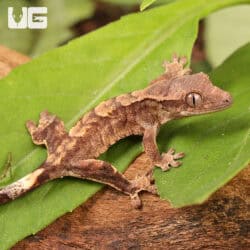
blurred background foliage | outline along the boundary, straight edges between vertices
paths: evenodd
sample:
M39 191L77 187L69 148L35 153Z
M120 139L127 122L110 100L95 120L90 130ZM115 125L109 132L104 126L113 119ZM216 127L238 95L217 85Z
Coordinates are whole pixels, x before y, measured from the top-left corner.
M205 23L205 33L204 35L205 45L208 61L215 67L221 64L224 60L238 48L250 41L250 5L245 5L239 6L240 5L224 9L212 14L206 18Z
M0 3L0 44L30 56L35 57L47 51L64 44L74 38L85 34L100 27L118 19L122 16L134 12L139 12L141 0L103 0L101 1L93 0L3 0ZM246 43L250 41L250 31L249 27L250 21L250 5L243 5L228 8L217 12L209 16L200 23L200 31L193 52L193 57L192 66L195 71L208 71L213 67L217 66L236 49ZM7 20L7 8L11 6L18 9L24 6L48 6L48 28L44 30L32 30L28 29L22 30L14 30L8 29ZM148 7L151 8L158 5L172 2L175 0L159 0Z

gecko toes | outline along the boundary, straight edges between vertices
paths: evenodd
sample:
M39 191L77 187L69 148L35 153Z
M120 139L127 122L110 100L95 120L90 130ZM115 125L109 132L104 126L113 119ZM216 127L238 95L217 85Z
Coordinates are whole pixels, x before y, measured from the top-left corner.
M172 57L172 62L174 62L178 63L178 57L176 53L174 53Z
M29 119L26 123L26 127L30 132L35 130L36 128L36 126L34 122L30 120Z
M177 160L183 158L185 155L185 153L181 152L180 153L176 153L173 157L174 160Z
M182 163L179 161L173 161L171 164L172 167L179 167Z
M179 59L180 64L182 64L184 66L187 62L187 58L184 56Z
M168 153L163 153L161 156L161 161L157 163L156 162L156 166L160 167L163 171L165 171L169 170L170 167L179 167L182 163L180 161L176 161L184 157L186 155L182 152L178 153L175 153L175 150L172 148L171 148L166 152Z
M143 176L138 176L133 180L131 181L132 185L132 192L130 195L132 206L135 208L140 208L142 207L142 203L140 197L139 198L139 193L143 191L146 191L153 194L158 194L157 188L154 184L153 175L152 177L152 172L150 172Z
M137 209L140 209L142 207L142 203L140 197L139 197L138 193L134 193L136 194L130 195L131 201L132 206Z
M191 70L189 68L185 68L185 66L187 63L187 58L185 56L181 57L179 57L175 54L174 54L171 61L170 62L166 61L164 61L163 66L165 69L165 73L168 73L174 76L178 75L180 76L187 75L191 73Z
M175 151L173 148L170 148L167 153L167 154L172 155L176 152Z

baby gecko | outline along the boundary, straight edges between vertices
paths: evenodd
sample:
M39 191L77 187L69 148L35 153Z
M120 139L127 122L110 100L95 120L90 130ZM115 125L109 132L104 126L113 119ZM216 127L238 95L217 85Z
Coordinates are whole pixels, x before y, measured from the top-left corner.
M141 201L139 195L140 191L147 191L156 194L157 190L153 182L151 173L129 180L109 163L95 158L106 151L112 144L125 137L132 135L142 135L145 153L152 160L152 171L154 166L159 167L164 171L172 167L177 167L181 164L178 160L184 157L184 153L176 153L172 148L165 153L160 154L156 142L156 137L160 126L174 119L218 111L230 107L232 100L230 94L213 85L206 74L202 73L191 74L190 68L185 68L186 58L179 58L174 56L172 62L164 62L165 73L151 82L149 86L144 89L121 95L110 99L101 103L81 118L71 130L67 133L63 122L56 116L45 111L41 113L38 127L33 121L28 121L26 125L34 143L38 145L44 144L47 149L47 159L36 170L17 181L5 187L0 190L0 205L16 198L48 181L67 176L91 180L109 185L131 197L132 205L137 208L141 206Z

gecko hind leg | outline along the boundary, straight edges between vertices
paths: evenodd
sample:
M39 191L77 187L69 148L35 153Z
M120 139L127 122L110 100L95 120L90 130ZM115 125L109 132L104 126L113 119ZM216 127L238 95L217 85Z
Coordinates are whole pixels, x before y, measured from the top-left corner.
M45 162L36 170L13 183L10 184L0 189L0 204L3 204L7 202L15 199L21 196L46 182L56 179L68 176L74 177L82 179L86 179L109 185L122 192L130 196L132 205L136 208L139 208L141 206L141 202L140 198L138 194L142 191L147 191L152 193L156 193L156 189L153 187L150 175L139 177L132 181L128 180L125 176L120 173L109 163L100 160L90 159L87 160L82 160L72 164L62 165L51 165Z
M165 70L165 73L167 73L171 75L172 76L181 76L192 73L190 68L186 68L183 66L185 66L187 62L187 58L185 57L179 57L175 54L174 54L171 62L165 61L163 62L163 66Z
M172 58L172 61L164 61L162 65L164 69L165 70L163 74L156 79L150 82L152 83L149 84L154 84L163 80L167 81L173 79L177 77L181 77L182 76L191 74L191 69L185 66L187 62L187 58L185 57L178 57L175 53Z
M130 195L132 204L135 208L140 208L142 205L141 200L139 196L139 193L143 191L146 191L153 194L158 194L156 185L154 185L153 175L153 171L151 171L145 175L141 176L137 176L134 180L131 181L136 190L133 194Z
M148 175L144 176L138 177L134 180L130 181L122 174L117 171L111 164L104 161L93 159L88 159L72 163L68 166L62 171L62 176L60 177L66 176L70 176L79 178L84 179L92 180L101 183L106 184L130 196L133 207L137 208L141 207L141 201L138 194L142 191L147 191L156 194L156 189L152 183L152 177Z

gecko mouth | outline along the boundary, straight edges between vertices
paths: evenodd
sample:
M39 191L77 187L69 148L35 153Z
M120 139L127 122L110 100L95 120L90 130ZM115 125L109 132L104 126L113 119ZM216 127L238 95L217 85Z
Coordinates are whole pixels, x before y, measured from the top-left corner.
M226 109L232 106L232 100L228 101L226 101L222 104L218 106L213 109L209 108L200 110L188 111L182 111L181 114L182 116L197 115L201 115L205 114L218 112Z
M227 101L213 109L209 109L204 111L207 113L208 113L220 111L224 110L231 107L232 105L232 100L228 101Z

